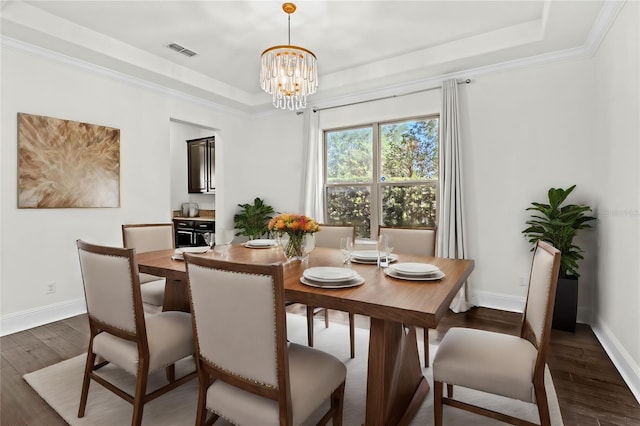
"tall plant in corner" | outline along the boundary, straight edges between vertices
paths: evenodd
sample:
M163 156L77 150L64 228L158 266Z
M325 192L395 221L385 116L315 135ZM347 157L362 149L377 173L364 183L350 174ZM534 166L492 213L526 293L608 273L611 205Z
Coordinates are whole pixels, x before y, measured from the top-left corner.
M275 211L270 205L265 204L263 200L257 197L254 200L253 204L237 204L242 210L238 213L234 215L234 227L240 231L235 234L238 235L248 236L251 239L260 239L268 230L267 225Z
M581 248L572 243L579 229L591 229L590 221L596 218L587 214L592 211L590 206L574 204L563 204L576 185L574 185L566 189L558 188L550 188L548 192L548 204L535 202L526 210L534 212L529 220L525 223L529 226L522 232L530 243L534 244L539 239L550 243L561 251L560 278L579 278L578 267L578 261L583 259Z

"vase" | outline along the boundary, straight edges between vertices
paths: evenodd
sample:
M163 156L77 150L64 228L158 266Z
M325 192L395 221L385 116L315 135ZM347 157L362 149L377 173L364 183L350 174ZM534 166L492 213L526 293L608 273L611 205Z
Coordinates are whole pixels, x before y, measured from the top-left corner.
M284 233L280 238L283 249L288 262L297 261L304 261L308 260L310 252L315 248L315 238L313 234L307 233L291 233L293 234Z

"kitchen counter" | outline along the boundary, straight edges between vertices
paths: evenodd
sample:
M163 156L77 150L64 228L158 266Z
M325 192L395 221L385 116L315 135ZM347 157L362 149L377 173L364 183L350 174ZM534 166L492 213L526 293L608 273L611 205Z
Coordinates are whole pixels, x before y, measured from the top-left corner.
M174 216L172 220L187 220L206 221L215 222L215 218L213 217L200 216L194 217L193 217Z

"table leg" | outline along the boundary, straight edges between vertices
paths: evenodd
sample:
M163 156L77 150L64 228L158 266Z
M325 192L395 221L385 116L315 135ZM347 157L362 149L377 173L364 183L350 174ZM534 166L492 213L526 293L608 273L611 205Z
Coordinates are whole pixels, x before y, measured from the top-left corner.
M184 282L180 280L176 280L166 279L163 308L163 311L177 311L190 312L190 306L186 286Z
M365 425L403 425L408 424L418 411L429 390L429 385L422 373L417 346L415 327L406 328L400 323L371 318L368 367L366 412Z

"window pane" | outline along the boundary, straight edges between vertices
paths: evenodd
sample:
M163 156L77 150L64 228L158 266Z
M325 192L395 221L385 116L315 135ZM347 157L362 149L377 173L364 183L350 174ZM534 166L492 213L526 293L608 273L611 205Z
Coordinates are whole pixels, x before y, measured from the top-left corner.
M438 175L438 118L417 120L380 125L381 157L382 161L380 181L408 181L437 179Z
M366 128L351 129L328 132L326 134L326 143L327 163L326 167L327 175L326 179L328 183L371 182L373 178L373 130L370 126Z
M389 226L435 226L436 222L436 188L435 184L426 184L422 185L412 185L406 186L382 185L382 201L383 209L382 218L382 224Z
M353 224L355 228L356 236L368 238L370 234L371 186L350 186L346 187L327 187L327 224Z

